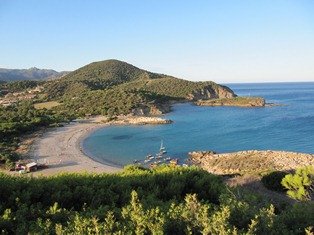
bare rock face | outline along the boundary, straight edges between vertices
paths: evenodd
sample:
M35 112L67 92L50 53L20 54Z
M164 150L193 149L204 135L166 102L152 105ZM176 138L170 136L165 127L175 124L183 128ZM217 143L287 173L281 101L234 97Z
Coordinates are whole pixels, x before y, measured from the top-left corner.
M164 113L158 108L158 107L154 105L155 106L151 106L150 109L149 114L154 116L158 116Z
M159 116L165 113L171 112L170 111L170 103L167 103L163 104L154 104L150 106L144 106L144 105L133 109L132 112L133 115L138 116Z
M228 87L219 85L219 86L214 88L214 91L218 94L218 98L233 98L238 96Z
M218 85L216 86L210 86L210 85L200 89L194 91L185 98L188 100L194 101L201 100L215 99L226 98L231 98L236 97L236 95L230 88L223 86Z
M132 110L132 114L136 116L146 116L149 112L149 108L144 106L143 107L139 107L135 108Z

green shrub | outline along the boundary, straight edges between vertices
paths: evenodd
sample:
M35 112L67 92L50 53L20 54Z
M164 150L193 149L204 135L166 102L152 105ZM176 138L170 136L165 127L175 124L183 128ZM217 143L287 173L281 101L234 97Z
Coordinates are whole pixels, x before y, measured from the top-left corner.
M306 167L297 169L295 173L296 174L290 174L286 175L282 181L282 185L288 190L287 193L291 198L301 201L308 201L314 199L314 167L312 166L308 166Z

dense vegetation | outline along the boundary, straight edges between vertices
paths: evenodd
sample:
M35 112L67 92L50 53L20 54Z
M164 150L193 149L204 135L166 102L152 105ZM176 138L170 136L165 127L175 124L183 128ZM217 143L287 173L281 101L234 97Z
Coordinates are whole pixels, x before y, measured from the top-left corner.
M142 70L124 62L119 61L115 60L105 60L107 61L96 62L92 63L72 72L63 78L53 81L47 83L47 92L50 97L58 97L63 95L67 95L66 96L75 94L74 90L80 91L101 90L107 89L120 84L125 83L132 81L159 78L160 78L164 75L155 74Z
M18 157L13 151L17 146L19 141L19 137L24 134L35 131L40 127L48 126L62 122L70 120L72 118L66 113L56 113L55 111L51 110L44 109L40 110L35 109L31 101L25 101L6 107L0 106L0 148L0 163L4 163L10 166Z
M129 166L121 173L114 175L86 175L78 174L62 175L45 178L14 177L0 174L0 229L4 233L29 234L202 234L305 234L305 229L313 225L314 217L313 211L314 205L310 203L298 203L293 206L283 206L277 209L260 196L238 189L234 192L226 187L220 178L193 167L185 168L180 167L174 168L163 166L153 170L142 169L134 166Z
M11 82L1 82L0 85L0 96L5 94L9 92L19 92L27 90L25 89L33 88L39 85L43 84L43 82L27 80L23 81Z

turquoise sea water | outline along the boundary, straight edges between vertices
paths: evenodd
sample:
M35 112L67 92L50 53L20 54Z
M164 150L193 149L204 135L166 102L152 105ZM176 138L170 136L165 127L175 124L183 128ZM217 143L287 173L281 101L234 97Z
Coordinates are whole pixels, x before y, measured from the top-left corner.
M219 152L226 152L255 149L260 150L281 150L314 153L314 83L267 83L263 84L228 84L239 96L262 96L269 102L284 105L275 107L255 108L223 107L199 107L189 103L175 105L172 112L164 116L174 121L171 125L122 126L112 126L99 129L89 135L82 143L85 153L98 160L117 165L123 165L132 163L134 159L144 159L147 154L158 152L162 139L170 157L171 156L186 159L188 151L201 150L213 150Z

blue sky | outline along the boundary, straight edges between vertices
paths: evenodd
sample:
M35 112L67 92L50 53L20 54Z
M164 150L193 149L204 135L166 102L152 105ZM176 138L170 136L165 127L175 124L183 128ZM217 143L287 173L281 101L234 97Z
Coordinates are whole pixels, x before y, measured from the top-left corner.
M145 69L191 80L213 80L219 82L255 82L278 81L314 81L314 1L310 0L217 0L213 1L145 0L114 0L110 1L64 0L0 0L0 67L11 68L27 68L31 67L50 68L57 70L74 70L91 62L113 58L125 61Z

